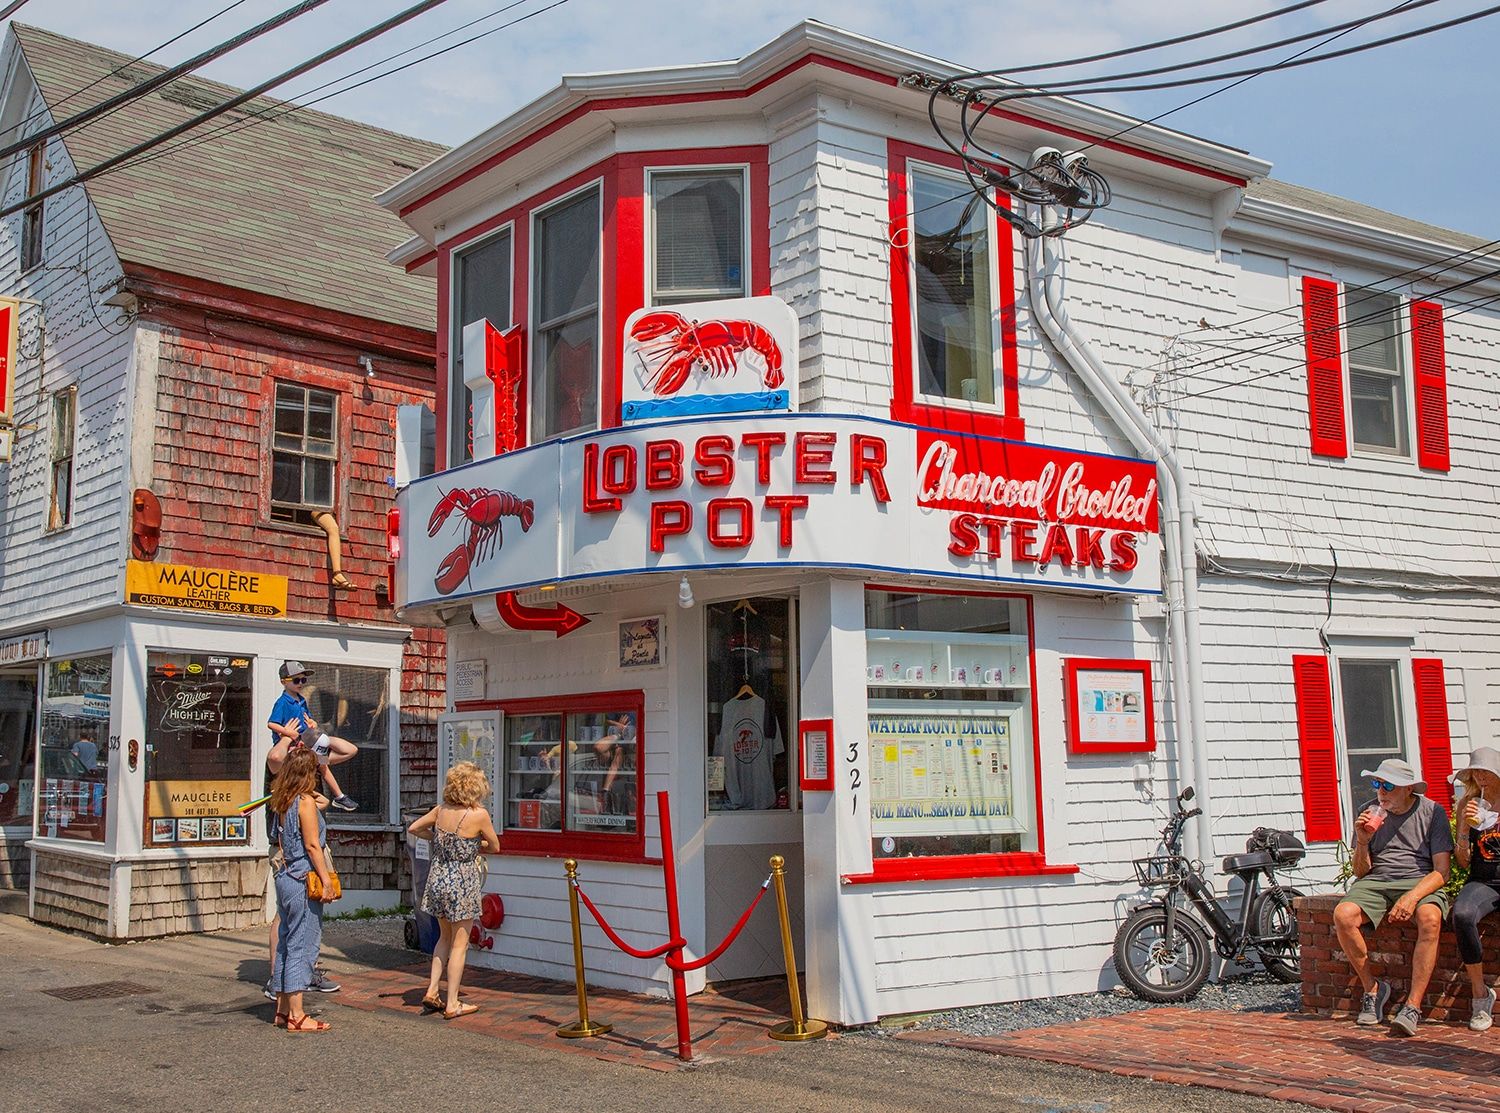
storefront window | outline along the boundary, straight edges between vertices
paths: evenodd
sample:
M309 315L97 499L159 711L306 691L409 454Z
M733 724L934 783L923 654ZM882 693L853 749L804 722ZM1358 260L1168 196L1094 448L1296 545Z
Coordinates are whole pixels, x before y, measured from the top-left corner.
M339 788L358 805L354 812L328 812L339 822L386 822L389 809L388 793L391 717L389 704L390 672L384 669L308 661L312 676L303 690L309 712L321 731L347 740L359 748L357 754L346 762L331 766L330 771ZM321 791L332 796L326 779Z
M1031 727L1030 642L1026 602L1021 598L868 590L866 597L867 654L872 836L875 859L1028 852L1037 850Z
M36 734L37 671L34 667L24 672L0 673L0 826L21 825L31 827L35 793L34 751Z
M251 798L252 658L152 651L147 656L146 730L145 755L147 846L248 843L248 822L237 810Z
M638 693L614 693L529 701L505 706L504 829L522 835L529 832L591 837L628 836L637 843L641 835L642 771L641 702ZM608 838L597 845L608 846Z
M709 812L790 809L786 725L789 721L791 603L787 598L755 597L705 606L707 626L706 682L707 734L707 795Z
M107 654L49 662L46 671L36 775L40 782L35 827L37 836L99 842L106 838L108 740L111 708L112 658Z

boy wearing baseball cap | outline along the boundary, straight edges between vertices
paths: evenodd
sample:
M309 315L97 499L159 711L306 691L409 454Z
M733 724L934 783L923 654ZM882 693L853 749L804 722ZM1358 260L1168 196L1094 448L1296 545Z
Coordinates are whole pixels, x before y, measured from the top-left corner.
M300 743L313 750L322 768L323 779L330 790L331 806L342 811L351 812L357 810L358 803L344 794L331 770L331 765L347 761L357 753L357 746L347 740L330 736L319 730L308 709L304 689L312 674L300 661L288 660L280 665L279 674L285 690L273 706L267 726L271 730L273 746L271 760L277 768L292 745Z

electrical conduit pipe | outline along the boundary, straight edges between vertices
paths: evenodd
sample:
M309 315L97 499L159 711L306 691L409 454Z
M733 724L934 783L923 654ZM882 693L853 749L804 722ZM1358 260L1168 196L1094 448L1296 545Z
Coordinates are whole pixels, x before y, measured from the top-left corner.
M1201 814L1193 821L1194 855L1206 861L1213 857L1212 815L1199 615L1195 516L1190 485L1175 452L1073 326L1062 301L1059 252L1055 235L1026 244L1030 303L1037 322L1057 350L1140 455L1157 463L1163 504L1165 565L1175 728L1179 749L1178 786L1183 785L1190 769ZM1051 230L1059 224L1055 207L1041 207L1040 227Z

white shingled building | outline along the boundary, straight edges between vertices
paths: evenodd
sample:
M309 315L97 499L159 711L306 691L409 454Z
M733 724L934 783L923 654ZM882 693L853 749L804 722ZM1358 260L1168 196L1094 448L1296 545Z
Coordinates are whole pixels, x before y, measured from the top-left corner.
M1171 795L1191 783L1206 814L1189 828L1191 852L1212 862L1262 824L1291 828L1310 842L1303 891L1329 883L1360 770L1399 752L1440 788L1453 760L1490 737L1497 671L1493 496L1498 282L1471 238L1269 179L1271 161L1208 141L1133 120L1061 97L1019 102L985 120L978 138L1000 157L998 203L1041 226L1057 215L1005 194L1019 169L1082 149L1113 201L1061 237L1027 238L981 200L927 120L928 95L903 77L956 72L941 62L809 21L738 61L565 78L556 89L410 176L379 199L415 232L392 259L439 280L439 470L401 493L396 594L407 621L448 627L451 708L441 753L491 761L502 847L487 880L509 913L474 961L565 978L571 966L561 858L574 857L602 910L637 948L666 939L657 792L670 793L683 929L693 954L717 945L780 852L790 861L796 941L813 1015L848 1024L915 1010L1092 990L1112 983L1111 940L1137 891L1129 862L1151 850ZM743 938L693 983L772 974L782 963L771 917L758 913ZM605 984L665 990L665 966L624 956L586 928L589 976Z

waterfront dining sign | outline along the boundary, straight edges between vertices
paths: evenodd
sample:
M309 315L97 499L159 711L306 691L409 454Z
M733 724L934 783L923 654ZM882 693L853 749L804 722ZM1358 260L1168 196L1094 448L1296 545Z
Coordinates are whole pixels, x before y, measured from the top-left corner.
M604 431L485 459L414 482L398 496L402 534L397 579L398 604L402 607L568 580L698 568L787 566L844 568L1130 593L1160 592L1156 474L1151 462L964 435L857 416L800 413L669 422Z

